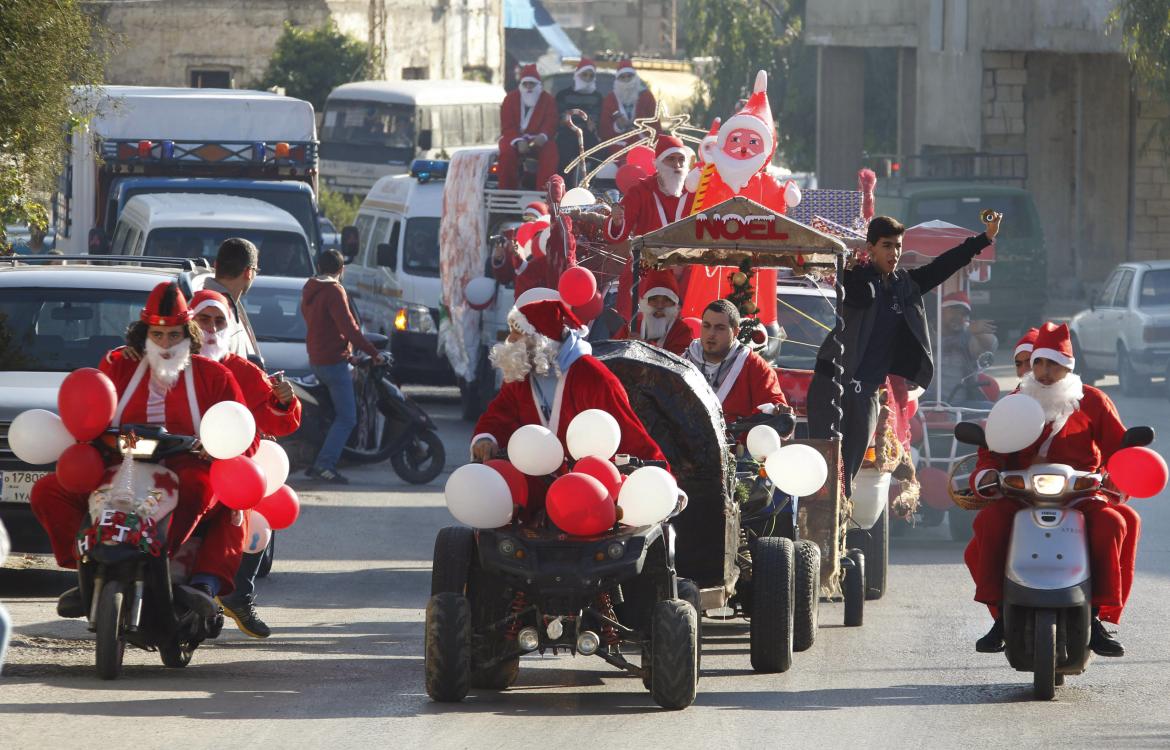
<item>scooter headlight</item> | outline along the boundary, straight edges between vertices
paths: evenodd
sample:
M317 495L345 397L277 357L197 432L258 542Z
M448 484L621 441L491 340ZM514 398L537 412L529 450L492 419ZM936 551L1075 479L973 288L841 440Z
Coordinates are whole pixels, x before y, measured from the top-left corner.
M1061 475L1035 475L1032 479L1033 489L1038 495L1053 496L1059 495L1064 492L1067 481L1065 477Z

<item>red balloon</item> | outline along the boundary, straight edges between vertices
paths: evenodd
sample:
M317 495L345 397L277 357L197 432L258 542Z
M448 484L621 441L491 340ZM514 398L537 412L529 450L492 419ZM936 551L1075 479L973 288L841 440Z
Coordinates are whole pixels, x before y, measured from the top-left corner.
M527 506L528 498L528 486L526 476L507 460L503 459L492 459L485 462L485 464L500 473L507 483L509 487L514 505Z
M105 473L105 465L100 453L96 448L88 443L78 443L67 448L58 459L56 466L56 475L61 487L72 493L88 495L100 485Z
M604 303L600 292L596 292L591 300L586 304L582 306L576 306L571 309L578 319L584 323L590 323L600 315L604 308Z
M655 173L655 155L654 150L646 146L637 146L626 153L626 164L640 168L647 175Z
M648 175L641 167L628 163L618 169L615 177L615 181L618 188L623 194L627 193L639 182Z
M1109 459L1107 467L1110 478L1114 484L1121 492L1136 498L1149 498L1158 494L1166 487L1168 479L1168 471L1166 462L1158 453L1146 447L1129 447L1118 451Z
M293 489L287 485L283 485L272 494L264 498L255 506L255 510L263 515L269 522L272 529L277 530L288 528L298 519L300 510L299 498Z
M572 307L584 306L589 303L597 292L597 282L592 272L582 266L573 266L562 273L558 282L558 291L563 301Z
M114 384L106 375L94 368L80 368L69 374L61 384L58 394L58 412L65 426L78 441L85 442L97 438L112 422L117 406L117 394Z
M933 467L925 467L918 470L917 477L921 485L921 499L931 507L940 510L946 510L954 506L949 493L949 476L947 472Z
M579 473L569 473L555 480L548 490L546 498L546 508L550 519L561 529L570 535L589 536L599 534L612 527L616 521L616 506L601 482L591 476Z
M701 330L702 322L700 318L692 317L686 317L682 320L690 330L693 338L699 338L701 334Z
M573 472L589 475L600 481L615 502L622 483L622 476L615 465L611 462L594 456L588 456L577 461L574 466Z
M238 456L230 459L219 459L212 462L210 472L210 479L212 488L219 501L227 507L237 510L243 510L255 507L263 500L266 484L266 477L262 468L250 458L243 456ZM271 521L271 517L265 511L264 515Z

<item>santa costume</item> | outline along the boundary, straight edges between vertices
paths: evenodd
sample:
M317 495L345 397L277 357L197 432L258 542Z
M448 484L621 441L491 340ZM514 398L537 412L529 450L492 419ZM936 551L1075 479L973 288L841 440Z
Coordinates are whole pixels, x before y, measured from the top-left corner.
M789 408L775 371L763 358L733 338L730 350L720 363L710 363L705 360L701 338L695 338L686 349L685 356L704 375L721 402L725 421L729 425L740 419L757 413L774 411L778 407Z
M671 270L653 270L647 272L640 281L640 311L631 323L623 327L613 338L618 339L636 338L680 356L684 354L694 337L689 326L684 322L680 314L680 300L677 282ZM660 319L665 328L659 336L652 336L647 327L653 327L652 317L656 309L649 305L648 299L655 296L665 296L673 301L675 305L666 307L667 315L665 319ZM631 337L631 329L637 334Z
M1001 603L1007 553L1014 516L1024 505L995 491L980 491L980 484L990 471L1022 470L1038 462L1066 464L1079 471L1099 471L1120 447L1125 428L1110 398L1097 388L1084 383L1073 371L1049 387L1039 383L1031 373L1025 377L1018 390L1037 399L1045 409L1046 424L1036 443L1014 454L997 454L981 447L976 469L971 476L971 488L982 497L994 499L977 514L974 523L975 534L964 556L976 585L975 600L995 608ZM1099 608L1102 621L1118 622L1132 583L1137 542L1140 535L1140 517L1127 505L1113 502L1101 494L1076 506L1084 514L1090 550L1093 589L1092 606ZM1047 359L1071 369L1075 366L1068 325L1043 324L1034 343L1030 360Z
M170 385L158 382L150 364L155 352L147 337L147 351L140 361L134 361L118 350L105 357L98 368L113 381L119 399L112 426L131 424L163 425L172 435L197 435L202 416L212 405L226 400L244 404L244 398L231 372L218 362L193 354ZM59 566L76 568L75 538L88 510L88 495L68 492L58 482L55 474L48 474L33 487L30 500L31 508L48 534ZM167 534L171 554L178 550L205 516L216 506L209 479L210 463L189 453L165 459L165 465L179 476L178 502ZM203 541L192 571L218 579L220 593L230 593L244 545L244 527L215 524ZM186 325L192 316L176 282L162 282L151 293L140 317L146 325L167 326ZM190 344L186 338L166 352L173 357L184 357ZM254 452L256 441L246 454Z
M654 118L657 108L657 103L650 91L644 88L630 59L620 61L616 70L613 91L602 101L599 128L600 141L604 142L631 130L636 119ZM630 72L635 76L627 82L619 81L616 77ZM619 150L628 144L628 141L619 141L613 148ZM622 118L629 123L618 123Z
M505 449L513 433L522 426L533 424L545 426L560 439L568 455L565 439L568 426L579 413L591 409L601 409L615 418L622 433L618 452L646 460L665 461L663 454L630 406L625 389L615 375L591 355L591 346L580 337L581 323L559 300L546 299L525 304L510 311L508 318L510 327L526 336L512 346L525 347L532 343L545 355L537 358L537 365L520 379L508 380L506 375L502 388L476 423L472 445L483 439L489 440L501 449ZM499 362L508 343L504 342L493 351L493 363Z
M521 71L519 83L535 82L538 87L531 94L519 88L507 94L501 106L498 169L498 185L500 189L510 190L519 189L519 172L521 159L534 158L538 159L536 188L540 190L556 171L558 160L555 138L558 122L556 100L541 87L541 80L535 64L528 64ZM522 156L517 150L517 146L521 141L530 140L538 136L545 136L546 142L538 148L533 144L529 151Z
M1018 357L1021 353L1026 353L1030 355L1034 349L1035 342L1039 334L1039 329L1035 327L1029 329L1025 333L1018 341L1013 352L1013 360Z

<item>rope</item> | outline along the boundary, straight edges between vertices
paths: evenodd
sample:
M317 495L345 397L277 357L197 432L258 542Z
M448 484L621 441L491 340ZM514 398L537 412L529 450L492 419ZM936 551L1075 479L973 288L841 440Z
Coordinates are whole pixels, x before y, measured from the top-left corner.
M831 331L832 329L828 326L804 312L789 303L778 297L777 301L781 304L797 313L799 315L805 318L826 331Z

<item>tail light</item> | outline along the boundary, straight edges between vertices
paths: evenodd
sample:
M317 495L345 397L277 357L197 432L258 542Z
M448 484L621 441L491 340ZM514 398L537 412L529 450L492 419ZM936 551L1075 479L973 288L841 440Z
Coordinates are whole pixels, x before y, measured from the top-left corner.
M1143 340L1147 343L1157 343L1170 341L1170 326L1148 326L1143 329Z

